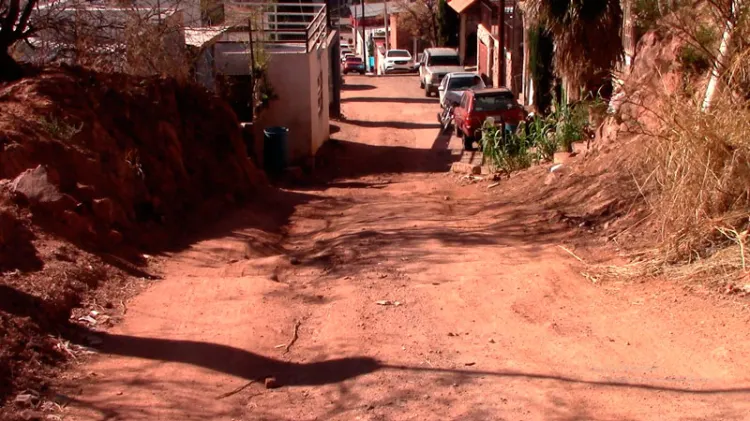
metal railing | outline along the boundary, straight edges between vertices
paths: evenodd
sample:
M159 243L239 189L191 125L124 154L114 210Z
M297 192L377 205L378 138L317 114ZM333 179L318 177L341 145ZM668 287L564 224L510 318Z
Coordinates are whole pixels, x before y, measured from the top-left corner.
M249 9L247 27L235 27L229 32L243 32L252 34L252 43L269 44L304 45L305 52L310 52L324 41L329 29L328 10L325 3L270 3L253 0L229 0L229 4L244 9ZM259 13L262 17L262 23L259 28L257 24L252 25L250 16L255 13Z
M306 51L308 52L322 43L323 43L328 32L327 8L324 4L317 14L306 28Z

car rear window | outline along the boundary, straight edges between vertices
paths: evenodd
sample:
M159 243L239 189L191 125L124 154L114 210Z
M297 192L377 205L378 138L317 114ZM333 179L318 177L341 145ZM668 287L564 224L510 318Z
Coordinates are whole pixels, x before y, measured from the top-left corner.
M347 63L352 63L356 64L361 63L363 62L362 58L356 57L347 57L346 60Z
M428 65L433 66L460 66L460 60L458 56L447 55L445 56L431 56L429 59Z
M410 56L409 52L408 51L398 50L392 50L387 52L387 56L390 57L409 58Z
M470 76L471 77L451 77L448 88L450 90L468 89L474 85L474 78Z
M479 112L496 111L505 110L513 108L516 104L515 100L511 92L500 92L489 94L475 95L474 109Z

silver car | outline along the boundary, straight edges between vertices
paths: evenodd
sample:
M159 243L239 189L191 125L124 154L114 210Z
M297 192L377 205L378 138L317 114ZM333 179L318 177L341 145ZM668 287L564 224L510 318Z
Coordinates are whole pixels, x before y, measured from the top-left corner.
M463 92L469 89L481 89L487 87L482 79L478 74L470 72L454 72L446 74L438 88L438 91L441 107L445 108L452 103L455 104L460 102Z

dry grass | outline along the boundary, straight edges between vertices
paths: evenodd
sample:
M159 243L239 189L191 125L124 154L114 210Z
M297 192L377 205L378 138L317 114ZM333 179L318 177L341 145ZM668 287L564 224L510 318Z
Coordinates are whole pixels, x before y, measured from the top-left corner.
M659 231L658 248L651 254L652 258L642 269L650 273L655 266L662 273L672 278L685 279L697 278L724 283L747 279L747 272L750 261L747 248L747 236L750 225L750 102L742 86L746 78L748 52L736 54L722 90L709 112L700 111L701 98L692 98L680 93L663 98L659 112L662 126L654 132L644 134L651 148L637 162L636 178L640 189L653 212Z

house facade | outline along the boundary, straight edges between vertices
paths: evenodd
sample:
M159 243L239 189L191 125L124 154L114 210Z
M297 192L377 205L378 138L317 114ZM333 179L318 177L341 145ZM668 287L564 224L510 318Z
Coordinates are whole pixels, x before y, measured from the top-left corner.
M523 39L523 18L518 9L516 0L449 0L448 5L460 15L459 52L465 65L475 65L479 74L491 85L509 87L517 96L523 93L523 64L524 60Z
M288 12L289 3L258 4L242 1L229 0L226 15L231 22L251 22L252 28L248 24L206 28L192 28L187 30L188 42L199 52L194 71L195 78L207 88L219 93L227 87L239 87L248 91L244 84L251 79L251 63L258 63L260 55L265 62L266 69L264 80L270 86L272 98L262 112L243 121L252 121L253 146L249 152L259 165L263 167L263 129L280 125L289 129L287 158L290 165L308 167L313 166L315 153L329 137L329 122L334 103L338 101L340 93L339 33L330 24L326 3L309 3L295 4L292 12ZM243 107L249 101L246 94L239 102ZM240 117L242 107L234 109Z

